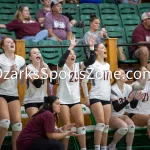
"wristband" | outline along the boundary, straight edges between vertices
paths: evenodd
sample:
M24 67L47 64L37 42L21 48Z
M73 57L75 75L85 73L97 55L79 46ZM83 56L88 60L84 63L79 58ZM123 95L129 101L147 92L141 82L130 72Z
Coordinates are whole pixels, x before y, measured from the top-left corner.
M93 51L94 51L94 46L90 46L90 50Z

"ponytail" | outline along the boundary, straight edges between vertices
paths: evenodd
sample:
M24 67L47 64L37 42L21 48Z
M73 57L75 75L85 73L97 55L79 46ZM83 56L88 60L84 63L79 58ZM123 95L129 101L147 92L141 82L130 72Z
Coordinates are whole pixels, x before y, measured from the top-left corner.
M99 19L98 16L97 18L95 14L91 14L90 17L90 23L94 21L95 19Z

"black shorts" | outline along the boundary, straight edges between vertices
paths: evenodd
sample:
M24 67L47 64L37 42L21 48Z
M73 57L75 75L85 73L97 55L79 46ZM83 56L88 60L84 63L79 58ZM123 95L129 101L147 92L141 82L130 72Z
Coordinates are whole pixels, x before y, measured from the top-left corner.
M28 146L27 150L64 150L64 146L63 143L57 140L51 139L38 138L32 141L32 143ZM18 141L17 146L17 148L18 150L22 148L21 143L20 145Z
M130 119L131 118L135 115L137 115L133 113L129 113L128 115Z
M62 105L66 105L70 108L77 104L81 104L79 101L78 103L70 104L60 104Z
M4 98L7 102L7 103L17 100L19 100L19 97L18 96L14 96L2 95L0 93L0 97Z
M94 104L98 102L99 102L103 105L111 104L110 101L106 101L98 99L90 99L90 105Z
M43 104L43 102L39 102L41 103L32 103L24 104L25 110L28 108L33 107L35 107L39 109Z

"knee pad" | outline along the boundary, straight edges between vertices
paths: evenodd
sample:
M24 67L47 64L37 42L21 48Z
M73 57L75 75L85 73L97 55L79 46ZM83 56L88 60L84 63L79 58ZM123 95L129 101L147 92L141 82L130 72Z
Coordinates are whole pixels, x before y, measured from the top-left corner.
M105 124L103 123L97 123L95 129L96 130L101 131L99 132L103 132L104 128L105 128Z
M123 136L128 132L128 128L120 128L116 131L120 133L119 134L123 135Z
M109 125L105 125L103 132L104 133L108 133L109 129Z
M148 119L147 124L148 125L150 125L150 119Z
M128 132L133 133L135 132L135 125L129 125L128 128Z
M22 123L17 123L13 125L12 126L12 131L21 131L22 129Z
M82 134L82 135L86 134L86 130L85 127L79 127L78 129L77 127L77 132L78 134Z
M6 119L2 119L1 121L0 119L0 127L7 129L9 128L10 124L10 120Z

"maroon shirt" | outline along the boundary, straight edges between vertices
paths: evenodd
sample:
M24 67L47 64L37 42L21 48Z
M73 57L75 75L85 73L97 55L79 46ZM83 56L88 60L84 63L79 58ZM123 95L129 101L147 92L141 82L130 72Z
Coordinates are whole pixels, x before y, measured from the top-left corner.
M50 13L52 12L47 10L43 8L41 10L40 8L36 14L36 19L38 20L40 18L44 18Z
M54 133L55 131L55 121L53 113L47 110L47 111L44 112L30 119L26 126L25 127L21 132L17 140L17 149L20 150L27 150L28 147L33 141L34 140L38 138L47 138L46 133Z
M67 32L72 32L71 26L70 25L69 20L66 16L62 15L61 14L58 20L53 14L49 13L45 18L44 23L44 28L48 30L48 29L52 29L53 33L59 38L62 40L67 40Z
M26 36L35 36L39 31L40 33L40 25L37 21L33 21L29 23L24 23L21 21L17 19L18 20L13 20L13 21L7 24L6 25L7 30L12 31L13 29L16 33L16 36L20 39L21 39Z
M132 43L138 43L144 41L150 42L150 29L146 29L142 23L141 24L137 26L134 30L132 34ZM138 47L139 46L132 46L131 50L132 52L136 50Z

